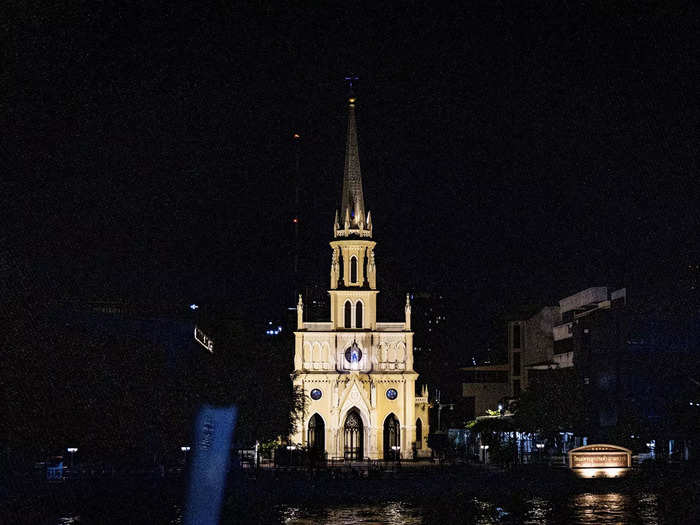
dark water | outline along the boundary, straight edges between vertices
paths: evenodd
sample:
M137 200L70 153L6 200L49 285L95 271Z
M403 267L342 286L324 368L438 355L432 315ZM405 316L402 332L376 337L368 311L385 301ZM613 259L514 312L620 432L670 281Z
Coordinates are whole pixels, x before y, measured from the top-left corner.
M625 480L577 480L565 472L530 469L502 472L471 468L453 468L442 471L407 471L396 477L390 473L376 479L314 477L308 473L260 472L256 478L233 479L229 485L221 519L222 524L438 524L443 525L472 524L691 524L700 523L700 477L696 467L680 471L662 469L645 472ZM21 520L3 521L0 511L0 523L37 523L50 525L121 524L176 525L182 523L185 483L175 480L171 483L138 484L130 482L117 485L113 482L99 486L92 483L66 485L39 500L31 500L14 515ZM41 512L30 518L28 513L40 508Z
M426 504L413 504L409 502L393 501L370 504L284 505L257 510L254 515L241 515L231 512L222 517L222 523L268 523L308 525L315 524L343 525L360 524L392 524L455 523L494 524L520 523L533 525L550 524L632 524L656 525L663 523L693 523L684 520L678 521L676 517L660 515L659 496L653 493L626 494L611 492L607 493L584 493L571 495L563 501L554 501L544 498L534 498L523 501L517 509L507 509L489 501L473 498L468 501L455 502L456 517L450 510ZM155 516L151 516L151 523L168 523L174 525L182 523L181 507L175 505L154 520ZM75 525L93 522L92 518L84 519L79 513L59 518L52 523L63 525ZM127 515L122 523L132 523ZM135 514L133 523L138 522ZM105 522L113 522L106 517Z
M524 506L515 513L488 501L473 499L472 503L474 512L456 516L457 522L481 524L521 523L534 525L562 523L573 524L637 524L652 525L675 522L661 519L659 515L656 494L631 495L616 493L597 494L585 493L570 496L566 501L557 503L541 498L534 498L524 502ZM388 502L383 504L365 505L332 505L321 507L280 506L275 523L298 524L320 524L347 525L359 523L368 524L412 524L435 523L442 521L440 510L424 505L415 505L405 502Z

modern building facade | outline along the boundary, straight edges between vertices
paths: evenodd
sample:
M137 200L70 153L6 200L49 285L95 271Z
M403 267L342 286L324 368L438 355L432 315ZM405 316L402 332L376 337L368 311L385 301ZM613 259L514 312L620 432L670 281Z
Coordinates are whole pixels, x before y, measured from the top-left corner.
M416 381L418 376L413 367L413 333L411 329L411 302L407 294L404 319L399 322L377 322L377 272L371 213L365 210L355 119L355 97L348 99L348 126L341 208L335 217L331 247L330 287L329 291L330 321L305 321L303 299L300 294L297 309L293 382L307 397L306 408L290 439L293 443L324 451L329 458L344 458L348 460L404 458L431 455L426 443L429 430L427 388L423 388L420 395L416 395Z
M557 370L572 368L577 361L577 368L583 370L584 364L581 350L576 354L575 347L582 347L584 336L588 336L587 319L610 318L606 315L610 310L618 308L626 302L626 289L621 289L609 293L607 287L592 287L562 299L557 306L547 306L512 316L506 323L506 346L508 361L502 365L476 366L462 369L462 394L475 408L474 416L483 415L487 409L496 410L499 404L506 406L509 399L518 398L522 390L527 390L537 378Z

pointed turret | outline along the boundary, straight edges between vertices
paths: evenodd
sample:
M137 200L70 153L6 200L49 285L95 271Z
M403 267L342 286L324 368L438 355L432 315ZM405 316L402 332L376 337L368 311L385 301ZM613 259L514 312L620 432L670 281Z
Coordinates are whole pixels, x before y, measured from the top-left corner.
M366 214L360 165L355 113L355 98L352 94L348 100L348 121L342 197L340 216L345 218L345 228L335 232L335 236L342 236L357 235L361 237L371 237L371 229L366 221Z
M348 120L344 174L342 194L342 206L341 210L344 215L345 210L349 210L354 225L358 224L358 222L365 214L360 164L357 135L355 113L355 97L349 98L348 112Z

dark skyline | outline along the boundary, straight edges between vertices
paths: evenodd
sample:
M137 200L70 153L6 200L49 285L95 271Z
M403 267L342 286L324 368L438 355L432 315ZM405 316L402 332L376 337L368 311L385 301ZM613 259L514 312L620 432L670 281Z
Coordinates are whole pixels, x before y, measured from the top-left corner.
M304 275L310 284L327 284L334 210L339 206L346 121L344 76L357 74L358 126L365 199L375 224L379 289L432 289L455 297L469 331L484 329L493 315L523 304L546 304L591 285L629 286L631 296L651 283L670 291L689 262L699 263L697 224L697 76L696 9L686 6L635 5L606 7L602 4L542 10L495 7L441 13L415 8L370 11L278 9L272 6L244 12L225 7L153 8L19 7L3 28L8 37L1 80L8 95L2 104L3 156L8 161L4 186L3 280L59 297L196 302L226 301L268 317L284 311L292 266L291 237L294 208L294 132L301 134L301 229L306 251Z

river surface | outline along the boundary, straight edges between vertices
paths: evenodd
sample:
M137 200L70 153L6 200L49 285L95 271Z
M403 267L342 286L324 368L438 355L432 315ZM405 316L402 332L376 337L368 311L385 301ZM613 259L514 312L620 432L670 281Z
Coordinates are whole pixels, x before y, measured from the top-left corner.
M565 502L555 503L546 499L536 498L523 502L520 508L509 511L492 502L476 499L471 500L471 511L460 513L425 505L414 505L408 502L392 501L373 505L279 506L267 518L269 523L279 523L304 525L319 524L347 525L356 524L405 524L409 525L441 522L485 524L518 523L535 525L554 524L636 524L653 525L676 522L663 519L659 514L658 499L655 494L629 495L611 492L602 494L588 493L572 495ZM458 505L458 509L464 510L464 505Z
M534 498L523 501L509 509L490 501L473 498L468 501L455 501L455 506L447 509L437 506L398 501L368 504L280 505L257 510L253 513L239 513L230 510L222 515L222 523L257 523L309 525L314 524L344 525L361 524L397 524L413 525L428 523L450 523L497 524L520 523L533 525L556 524L635 524L654 525L666 523L680 523L678 516L664 516L659 506L659 496L653 493L625 494L616 492L600 493L571 494L566 500L556 502L543 498ZM177 504L160 511L133 509L133 514L120 511L118 520L106 507L103 523L141 523L144 518L150 524L164 523L175 525L182 524L182 508ZM95 514L88 517L73 513L49 522L58 525L76 525L94 522Z
M473 524L642 524L647 525L700 523L700 477L695 466L677 470L666 468L641 472L626 479L608 480L579 480L564 472L528 468L509 471L495 471L468 466L463 468L412 470L383 474L380 478L334 477L326 473L270 471L257 473L255 477L232 478L229 483L221 516L221 524L438 524L442 525ZM14 520L4 522L0 511L0 523L36 523L49 525L118 524L178 525L183 523L184 479L168 482L138 483L133 480L100 484L92 482L66 484L34 497L15 507Z

